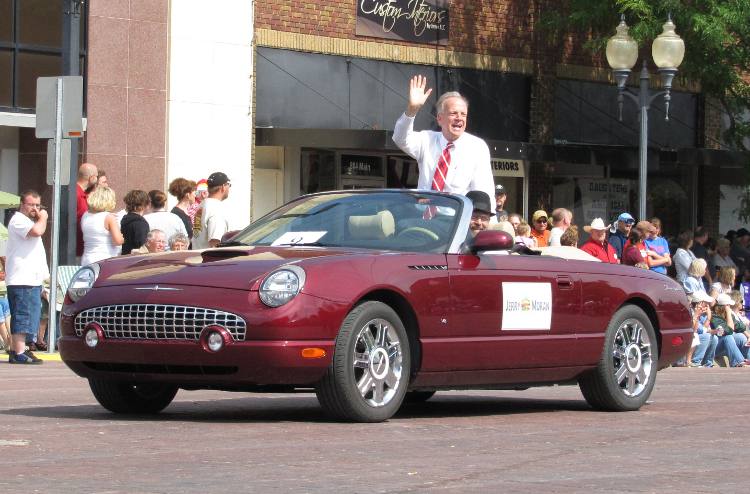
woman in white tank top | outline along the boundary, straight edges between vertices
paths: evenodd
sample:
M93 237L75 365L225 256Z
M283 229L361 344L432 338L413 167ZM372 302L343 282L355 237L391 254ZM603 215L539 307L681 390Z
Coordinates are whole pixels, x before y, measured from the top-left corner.
M120 247L124 240L116 216L110 212L116 207L115 193L107 186L98 186L88 195L87 202L90 209L81 217L81 226L84 243L84 251L80 261L83 266L118 255Z

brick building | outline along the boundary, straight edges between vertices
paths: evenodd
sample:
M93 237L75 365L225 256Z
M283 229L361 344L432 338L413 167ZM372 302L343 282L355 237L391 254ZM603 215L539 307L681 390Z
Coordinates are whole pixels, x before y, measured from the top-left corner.
M611 219L624 210L637 213L638 173L638 134L637 107L625 104L622 123L618 120L617 91L606 62L582 50L580 41L571 35L557 45L546 40L538 26L541 13L556 4L547 0L515 2L457 0L430 5L447 6L446 37L439 41L392 35L395 5L406 6L407 2L328 0L313 3L276 0L256 4L256 87L254 184L265 193L264 209L310 191L357 186L415 186L412 161L392 145L389 134L405 105L406 82L413 74L426 74L436 94L456 89L470 99L469 131L489 141L497 181L509 189L509 210L527 214L538 208L568 207L574 211L576 222L583 224L596 215ZM706 225L714 234L718 233L721 186L736 183L742 159L735 153L719 151L721 120L717 105L706 101L700 93L678 85L673 93L669 122L665 122L663 101L657 101L650 110L648 216L661 216L668 236L698 225ZM434 119L424 107L417 119L415 128L435 128ZM351 163L366 164L365 171L352 171Z

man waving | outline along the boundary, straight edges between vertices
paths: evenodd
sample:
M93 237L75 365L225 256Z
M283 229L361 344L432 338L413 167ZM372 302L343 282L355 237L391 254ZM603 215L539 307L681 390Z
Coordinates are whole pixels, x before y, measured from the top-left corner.
M426 130L415 132L413 128L414 118L431 94L432 89L427 89L427 78L419 75L410 80L407 108L395 124L393 141L402 151L417 160L419 168L418 189L433 190L457 193L463 195L472 190L481 190L490 197L494 196L495 187L490 162L490 154L487 144L481 139L466 132L468 105L467 100L457 92L445 92L436 102L437 122L441 129L440 132Z

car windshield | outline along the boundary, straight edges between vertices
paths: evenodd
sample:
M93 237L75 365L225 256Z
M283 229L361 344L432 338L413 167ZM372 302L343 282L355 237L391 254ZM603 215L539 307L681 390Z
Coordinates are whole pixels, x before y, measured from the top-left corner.
M413 192L360 192L352 191L321 194L303 197L284 206L255 222L231 239L230 244L286 246L301 245L366 248L370 249L421 252L446 252L454 236L461 215L462 203L459 199L447 195Z

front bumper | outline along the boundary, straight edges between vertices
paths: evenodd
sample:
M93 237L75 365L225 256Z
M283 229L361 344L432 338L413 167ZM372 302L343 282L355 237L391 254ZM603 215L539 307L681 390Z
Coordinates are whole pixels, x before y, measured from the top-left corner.
M153 341L104 339L94 348L89 348L79 336L63 336L59 342L60 353L63 360L74 372L83 377L93 377L133 381L151 381L168 382L187 387L206 387L227 388L257 385L312 385L321 378L330 364L335 342L330 340L286 341L257 341L233 342L217 353L208 353L197 341ZM325 357L312 359L301 357L302 348L323 348L326 353Z
M317 382L325 373L331 362L338 330L347 310L346 306L302 293L290 303L275 309L264 306L257 298L257 292L192 286L179 286L179 290L159 292L138 291L136 286L95 288L77 303L64 306L61 319L60 355L65 363L80 376L143 382L155 381L172 383L187 388L239 389L265 385L308 386ZM216 353L206 350L199 339L138 338L131 332L112 332L93 348L86 345L82 336L75 333L75 317L84 310L115 304L166 304L204 307L229 312L239 316L247 323L243 341L232 339ZM302 357L302 350L306 348L324 349L325 355L318 358ZM176 326L184 325L184 320L175 322ZM114 337L123 334L131 337Z

